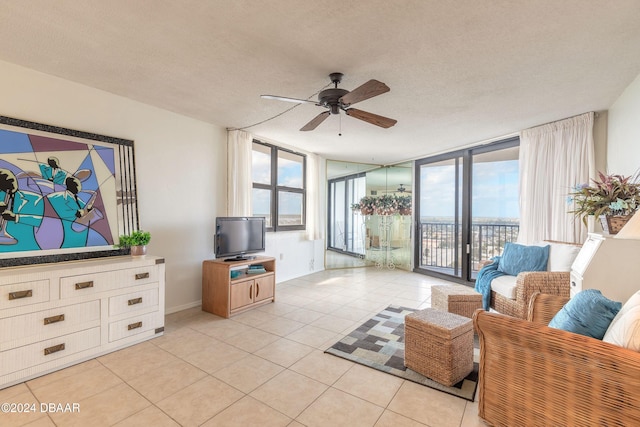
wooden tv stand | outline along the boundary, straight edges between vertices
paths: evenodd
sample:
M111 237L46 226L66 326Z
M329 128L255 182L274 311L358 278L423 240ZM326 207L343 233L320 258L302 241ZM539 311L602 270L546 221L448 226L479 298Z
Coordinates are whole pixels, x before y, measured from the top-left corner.
M275 301L275 258L262 256L258 256L254 259L228 262L221 260L207 260L203 261L202 284L202 310L220 316L227 318L255 307ZM266 273L247 273L248 267L259 263L264 266ZM236 271L240 273L238 277L231 278L231 271Z

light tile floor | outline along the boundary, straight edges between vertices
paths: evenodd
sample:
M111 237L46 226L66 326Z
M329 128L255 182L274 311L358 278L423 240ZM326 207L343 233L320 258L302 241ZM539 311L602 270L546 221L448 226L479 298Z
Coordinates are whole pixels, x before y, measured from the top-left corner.
M80 404L80 413L56 413L0 414L1 426L199 426L395 426L468 427L485 425L477 416L477 402L469 402L327 354L322 351L391 303L420 309L430 306L430 287L448 282L409 272L381 270L371 267L324 271L276 285L276 302L227 319L202 312L199 307L168 315L163 336L0 391L0 402L30 403L51 402Z

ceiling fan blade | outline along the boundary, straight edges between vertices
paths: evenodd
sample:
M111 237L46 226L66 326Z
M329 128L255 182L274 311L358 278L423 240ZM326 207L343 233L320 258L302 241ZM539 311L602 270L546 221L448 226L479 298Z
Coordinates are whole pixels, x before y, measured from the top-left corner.
M346 106L351 105L384 93L390 91L390 88L385 84L379 81L372 79L340 98L340 102Z
M330 111L324 111L318 115L299 130L302 131L309 131L313 130L320 124L330 115Z
M286 97L271 95L261 95L261 98L266 99L278 100L287 102L298 103L308 103L312 104L317 105L317 101L299 99Z
M394 126L397 122L397 120L378 115L364 111L352 108L345 110L346 114L352 117L356 118L383 128L388 128Z

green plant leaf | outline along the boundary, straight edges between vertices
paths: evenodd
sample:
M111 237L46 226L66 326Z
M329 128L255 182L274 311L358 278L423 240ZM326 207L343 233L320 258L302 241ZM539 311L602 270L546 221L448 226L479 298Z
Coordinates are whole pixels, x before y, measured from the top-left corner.
M151 236L150 232L145 231L141 230L136 230L138 231L134 231L128 235L121 235L119 238L119 242L117 246L123 248L128 248L132 246L144 246L150 243Z

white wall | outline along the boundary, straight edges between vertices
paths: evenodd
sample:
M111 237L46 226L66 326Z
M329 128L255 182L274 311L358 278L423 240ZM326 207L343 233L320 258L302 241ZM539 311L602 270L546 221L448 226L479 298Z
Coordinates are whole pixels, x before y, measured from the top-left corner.
M264 255L271 256L276 258L276 282L278 283L302 276L310 274L324 269L324 240L307 240L305 232L297 231L289 231L285 232L267 233L266 246Z
M608 129L607 172L625 175L634 175L640 167L640 74L625 90L609 110Z
M100 134L134 140L140 223L142 228L153 233L149 249L151 254L165 257L167 278L166 307L168 312L198 305L201 299L201 262L213 256L214 217L225 214L226 192L226 133L224 129L95 89L0 61L0 114L11 117Z

